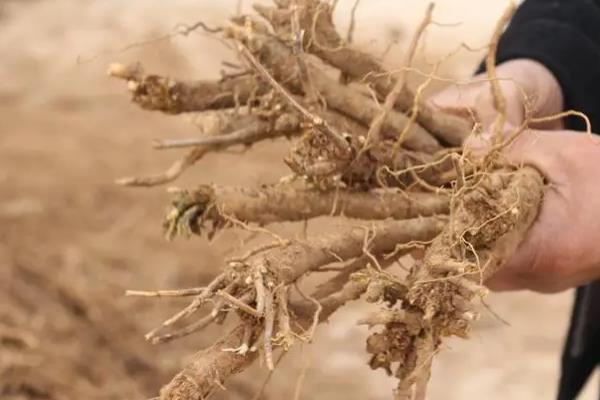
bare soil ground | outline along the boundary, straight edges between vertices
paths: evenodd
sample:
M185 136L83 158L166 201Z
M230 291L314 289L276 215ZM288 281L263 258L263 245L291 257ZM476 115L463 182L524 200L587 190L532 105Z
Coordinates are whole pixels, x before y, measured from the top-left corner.
M163 36L178 23L191 23L199 19L212 23L221 21L235 6L235 1L148 1L43 0L0 2L0 240L0 399L140 399L152 397L185 362L186 357L212 341L215 331L156 348L144 342L142 335L181 305L174 302L156 302L125 298L123 290L199 286L214 274L224 256L237 247L238 236L227 232L212 247L203 239L164 241L159 224L167 197L163 188L130 190L114 185L113 180L123 175L160 171L177 156L172 153L158 153L149 148L152 138L189 136L194 131L187 117L170 117L141 111L130 103L121 84L105 77L104 70L109 61L142 61L148 69L185 78L214 75L225 53L219 43L199 34L125 48L129 44ZM551 297L521 293L491 296L491 307L512 325L507 326L487 313L470 342L456 341L436 362L430 399L551 399L557 381L559 353L571 302L571 293ZM363 349L366 332L353 324L359 311L352 307L335 316L329 325L320 328L315 345L295 349L282 363L266 395L272 399L291 395L301 370L306 369L302 397L314 399L363 399L388 398L392 383L382 373L369 371ZM440 1L438 22L463 22L460 26L433 30L423 60L451 52L462 40L475 47L485 44L489 30L505 1ZM207 157L177 183L182 186L211 182L250 184L274 181L285 169L276 155L282 143L264 144L245 156ZM418 18L424 5L417 1L407 1L390 12L391 1L368 0L359 9L357 44L383 52L389 38L398 37L400 42L386 57L391 64L400 57L403 38ZM232 384L222 398L250 398L266 374L258 366ZM481 54L462 53L451 58L444 73L466 78ZM341 1L340 22L345 23L352 1Z

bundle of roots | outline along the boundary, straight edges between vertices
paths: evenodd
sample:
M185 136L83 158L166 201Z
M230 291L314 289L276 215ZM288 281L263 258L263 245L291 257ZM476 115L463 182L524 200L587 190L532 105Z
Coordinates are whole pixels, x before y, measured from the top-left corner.
M140 65L111 65L110 75L127 81L134 102L145 109L171 114L201 112L204 134L199 138L156 141L156 148L188 148L188 153L161 175L121 179L122 185L151 186L171 182L207 153L282 137L293 138L293 144L283 159L292 174L271 185L259 187L225 187L213 184L176 192L164 224L169 239L181 234L209 235L234 226L273 237L273 241L227 261L223 271L207 287L153 292L129 291L129 295L191 297L190 304L145 337L154 343L163 343L198 332L235 314L240 324L212 346L194 355L189 365L161 390L160 399L204 399L261 357L267 369L275 368L274 352L286 352L294 343L310 341L319 323L351 301L362 299L380 306L380 311L358 321L372 329L366 345L372 369L383 369L398 379L395 399L424 399L433 358L447 336L467 337L473 320L477 319L476 302L487 293L483 283L513 253L537 215L543 196L544 180L535 169L502 163L501 150L511 140L498 138L487 154L474 157L461 147L468 136L477 132L473 119L436 109L420 97L433 75L416 91L408 87L406 78L423 31L431 23L432 5L414 36L404 58L404 65L395 73L388 72L375 57L358 50L339 34L332 21L334 4L319 0L275 0L273 6L255 5L257 15L233 17L224 27L199 26L231 44L239 60L219 81L182 81L144 73ZM354 220L354 226L327 236L288 239L273 234L266 228L270 223L309 220L322 216ZM488 69L501 127L504 103L494 75L495 48L501 31L514 9L510 7L498 24L488 55ZM335 276L323 282L309 295L297 286L302 278L332 270ZM415 260L402 274L390 268L404 256ZM213 308L207 315L198 316L208 303Z

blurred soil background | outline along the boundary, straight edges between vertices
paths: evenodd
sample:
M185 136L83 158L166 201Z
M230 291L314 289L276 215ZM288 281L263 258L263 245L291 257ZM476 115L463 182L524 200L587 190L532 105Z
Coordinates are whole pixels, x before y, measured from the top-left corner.
M153 173L163 171L180 154L151 150L153 138L194 136L193 116L170 116L142 111L130 103L124 85L105 76L108 63L141 61L147 71L185 79L217 77L221 61L235 59L220 42L198 31L166 40L154 40L172 32L177 24L191 24L199 20L215 25L223 21L237 8L234 0L17 0L0 2L0 398L4 400L45 399L149 399L183 366L188 356L212 342L219 334L215 329L158 348L145 343L142 335L183 305L177 301L124 298L125 289L150 289L200 286L216 273L224 258L239 245L240 233L225 233L211 246L204 238L180 239L168 244L163 238L160 223L168 197L164 188L130 189L115 185L113 180L125 175ZM550 296L520 293L491 295L489 304L510 326L485 312L470 341L451 341L436 361L429 399L552 399L556 391L561 346L571 305L572 293ZM302 391L303 399L389 399L393 381L380 371L369 371L364 345L366 328L354 326L362 306L352 306L335 316L329 324L319 328L315 344L296 348L283 360L263 398L278 399L292 396L300 371L306 370ZM438 25L430 27L419 63L427 71L427 64L452 53L440 74L453 79L467 79L484 53L458 50L462 42L475 49L485 46L494 22L506 4L505 0L440 0L435 14ZM426 5L424 0L362 0L357 13L356 45L383 56L390 69L399 64L403 49ZM279 156L287 142L262 143L242 156L233 154L209 155L175 183L183 188L210 182L251 185L273 182L287 172ZM267 372L258 366L232 382L218 399L250 399ZM340 0L336 18L345 31L354 0ZM594 384L582 399L594 399Z

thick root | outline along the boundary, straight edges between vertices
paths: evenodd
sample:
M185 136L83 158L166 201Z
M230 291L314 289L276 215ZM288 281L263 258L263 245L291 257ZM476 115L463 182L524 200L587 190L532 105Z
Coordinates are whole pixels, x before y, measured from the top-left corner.
M413 193L390 189L366 192L354 192L343 189L324 191L291 185L281 185L258 188L223 187L217 186L202 186L191 192L178 193L172 208L168 213L165 222L167 237L171 238L180 233L200 233L203 227L210 223L209 231L223 227L229 218L262 225L276 222L301 221L323 216L344 216L350 218L369 220L395 219L400 220L423 216L446 215L449 208L449 197L428 193Z

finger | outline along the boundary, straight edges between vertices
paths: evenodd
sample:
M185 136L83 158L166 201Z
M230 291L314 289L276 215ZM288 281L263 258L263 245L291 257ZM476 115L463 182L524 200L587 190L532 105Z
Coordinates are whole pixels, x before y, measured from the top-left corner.
M500 272L492 277L485 281L485 286L492 291L497 292L503 292L512 291L523 290L524 288L520 281L511 276L506 276Z
M470 84L463 86L451 85L430 97L429 101L436 107L446 110L474 108L475 100L481 90L481 84Z
M551 182L560 185L567 182L565 159L566 154L575 151L570 149L574 148L578 151L581 151L580 141L588 139L579 132L565 131L550 131L528 130L520 135L505 151L505 155L508 161L515 165L529 165L534 167Z
M432 106L447 113L459 116L464 118L471 119L477 123L475 107L477 98L482 89L482 85L480 82L462 86L454 85L449 86L431 97L428 101Z

